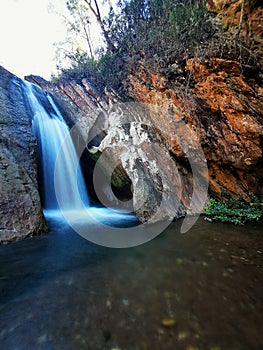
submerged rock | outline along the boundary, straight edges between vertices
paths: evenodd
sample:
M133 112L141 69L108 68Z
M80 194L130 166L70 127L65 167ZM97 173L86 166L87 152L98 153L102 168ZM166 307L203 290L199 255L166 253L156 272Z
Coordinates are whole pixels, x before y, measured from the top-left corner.
M162 326L167 327L167 328L174 327L176 323L177 322L173 319L163 319L162 322Z

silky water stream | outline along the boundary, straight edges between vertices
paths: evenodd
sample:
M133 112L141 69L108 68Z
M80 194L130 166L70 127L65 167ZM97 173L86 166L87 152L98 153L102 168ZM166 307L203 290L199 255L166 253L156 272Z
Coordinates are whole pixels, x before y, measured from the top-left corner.
M82 217L94 223L94 219L105 221L108 223L116 224L120 221L132 221L135 219L126 213L116 211L109 208L95 207L90 206L88 195L79 160L73 141L71 137L70 130L51 96L43 90L28 82L24 82L23 86L33 116L32 121L32 129L38 140L39 173L41 178L41 190L44 213L47 219L54 218L63 220L67 218L72 221L77 220Z
M51 232L47 235L32 238L0 247L0 348L7 350L36 350L40 349L69 350L88 349L155 350L194 350L246 350L250 349L259 350L263 348L263 327L262 323L263 305L263 287L262 224L250 224L245 227L209 223L200 218L193 228L183 236L180 232L180 222L173 223L159 236L146 244L132 248L122 249L107 248L93 244L78 235L66 224L49 221ZM170 327L166 327L161 324L166 319L176 322Z
M76 350L81 349L100 350L104 349L115 350L242 350L259 350L263 348L263 248L262 223L250 224L241 227L219 223L211 224L201 217L188 233L180 234L181 221L171 223L159 236L145 244L125 249L114 249L96 245L76 234L68 223L54 215L58 208L56 197L44 198L44 205L51 231L48 235L39 236L0 247L0 348L7 350ZM88 198L83 190L80 204L76 198L75 207L89 206ZM52 106L53 118L59 126L62 122ZM64 207L75 201L70 193ZM81 177L77 182L80 189L83 184ZM43 168L50 170L51 162Z

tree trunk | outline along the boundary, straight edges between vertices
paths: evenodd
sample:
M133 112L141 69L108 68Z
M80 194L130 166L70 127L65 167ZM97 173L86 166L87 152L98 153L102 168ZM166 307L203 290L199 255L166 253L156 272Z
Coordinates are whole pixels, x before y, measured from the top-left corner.
M85 0L85 1L96 18L97 21L101 29L105 39L107 46L107 47L112 53L116 51L116 49L112 42L104 25L102 20L100 10L98 5L97 0L94 0L95 9L94 7L91 0Z

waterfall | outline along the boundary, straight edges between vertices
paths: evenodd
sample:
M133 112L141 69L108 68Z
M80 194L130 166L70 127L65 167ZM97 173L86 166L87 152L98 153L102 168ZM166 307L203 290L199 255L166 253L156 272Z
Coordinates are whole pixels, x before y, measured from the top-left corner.
M40 159L40 176L42 180L42 196L43 208L46 210L53 209L70 210L81 210L89 206L89 201L85 183L80 166L79 161L72 139L68 136L70 131L54 101L50 95L31 83L25 82L25 92L33 115L32 126L33 131L38 140L38 151ZM57 194L60 199L58 204L57 198Z
M38 141L38 146L39 166L38 173L40 180L40 187L42 187L42 201L43 211L46 219L54 222L54 219L62 228L65 223L70 224L74 231L83 237L97 244L110 247L126 247L140 244L152 238L152 233L137 231L136 229L138 222L136 217L132 214L121 210L117 211L110 208L90 206L84 179L81 170L79 163L79 159L72 140L70 136L70 129L66 124L60 112L52 98L49 94L31 83L24 82L23 86L25 94L33 116L32 121L32 129Z

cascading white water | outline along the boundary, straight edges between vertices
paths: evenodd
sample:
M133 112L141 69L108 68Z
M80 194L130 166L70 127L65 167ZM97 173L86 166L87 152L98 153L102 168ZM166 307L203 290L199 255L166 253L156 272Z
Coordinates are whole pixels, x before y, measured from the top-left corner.
M25 82L24 86L26 97L32 111L32 128L38 140L38 148L41 165L39 171L39 177L41 177L40 186L42 186L42 199L45 218L56 221L63 226L66 222L78 233L83 237L95 243L111 247L126 247L140 244L152 238L152 232L148 235L134 232L133 227L129 226L137 225L137 219L129 213L102 207L90 207L84 180L79 163L79 159L73 143L69 129L54 102L51 96L41 89L31 83ZM123 227L130 227L132 233L128 232L128 243L126 238L123 234Z
M85 207L89 207L89 201L83 176L79 164L79 162L72 139L68 136L70 131L54 102L52 97L31 83L25 82L25 87L27 98L31 108L33 115L32 125L33 131L37 138L39 143L39 151L41 159L41 165L43 192L43 209L49 209L74 210L81 210ZM54 181L56 181L56 192L54 188ZM58 204L56 193L60 199ZM41 103L37 96L41 96ZM46 106L42 105L44 100ZM54 174L56 174L56 178L54 180ZM55 172L55 166L58 171ZM57 158L58 153L61 155Z

